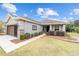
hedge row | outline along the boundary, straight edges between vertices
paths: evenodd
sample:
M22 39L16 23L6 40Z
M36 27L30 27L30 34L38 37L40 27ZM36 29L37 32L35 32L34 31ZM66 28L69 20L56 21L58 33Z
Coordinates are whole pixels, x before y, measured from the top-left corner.
M28 33L20 35L20 40L23 40L31 38L42 34L42 32L36 33L38 32L32 34Z

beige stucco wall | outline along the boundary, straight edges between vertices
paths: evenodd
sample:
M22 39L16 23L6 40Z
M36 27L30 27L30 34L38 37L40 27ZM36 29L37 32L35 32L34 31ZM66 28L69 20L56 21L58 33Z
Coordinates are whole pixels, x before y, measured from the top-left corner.
M43 28L42 27L41 25L36 24L28 22L18 21L18 31L19 33L18 34L30 33L41 32ZM37 26L37 30L32 30L32 25L36 25Z
M41 32L42 30L42 26L40 25L27 22L24 24L26 25L25 28L25 33L30 33ZM36 25L37 26L37 30L32 30L32 25Z

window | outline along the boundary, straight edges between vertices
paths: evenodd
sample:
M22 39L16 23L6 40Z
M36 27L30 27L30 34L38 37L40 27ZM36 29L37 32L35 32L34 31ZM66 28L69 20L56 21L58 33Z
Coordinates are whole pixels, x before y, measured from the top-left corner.
M32 25L32 30L37 30L37 26L36 25Z
M55 26L55 31L59 31L59 26Z

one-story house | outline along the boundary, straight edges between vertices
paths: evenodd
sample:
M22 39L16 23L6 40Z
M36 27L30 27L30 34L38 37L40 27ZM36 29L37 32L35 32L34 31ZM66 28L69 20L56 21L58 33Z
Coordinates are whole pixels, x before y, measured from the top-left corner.
M60 31L65 32L66 31L65 26L65 22L58 21L52 20L44 20L40 22L33 20L29 18L16 16L9 14L8 14L7 18L7 22L6 27L7 25L7 31L6 31L8 35L10 35L15 36L19 38L21 34L29 33L42 32L46 32L55 31L53 32L57 31Z

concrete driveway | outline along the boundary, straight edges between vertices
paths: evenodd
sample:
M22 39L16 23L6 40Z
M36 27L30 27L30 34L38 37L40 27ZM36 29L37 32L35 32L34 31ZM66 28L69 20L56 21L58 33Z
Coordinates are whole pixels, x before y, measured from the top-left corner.
M9 40L17 39L18 39L18 38L8 35L3 35L1 36L0 37L0 47L3 48L4 51L7 52L11 50L15 47L15 46L16 45Z
M7 53L8 53L24 45L29 43L30 42L35 40L41 37L45 36L45 34L41 34L43 35L40 35L36 37L30 39L19 43L17 44L12 43L10 40L17 39L19 38L17 38L12 36L6 35L0 36L0 47Z
M1 35L0 38L0 42L1 40L5 41L5 40L9 40L18 39L18 38L8 35ZM4 40L3 40L3 39L4 39Z

